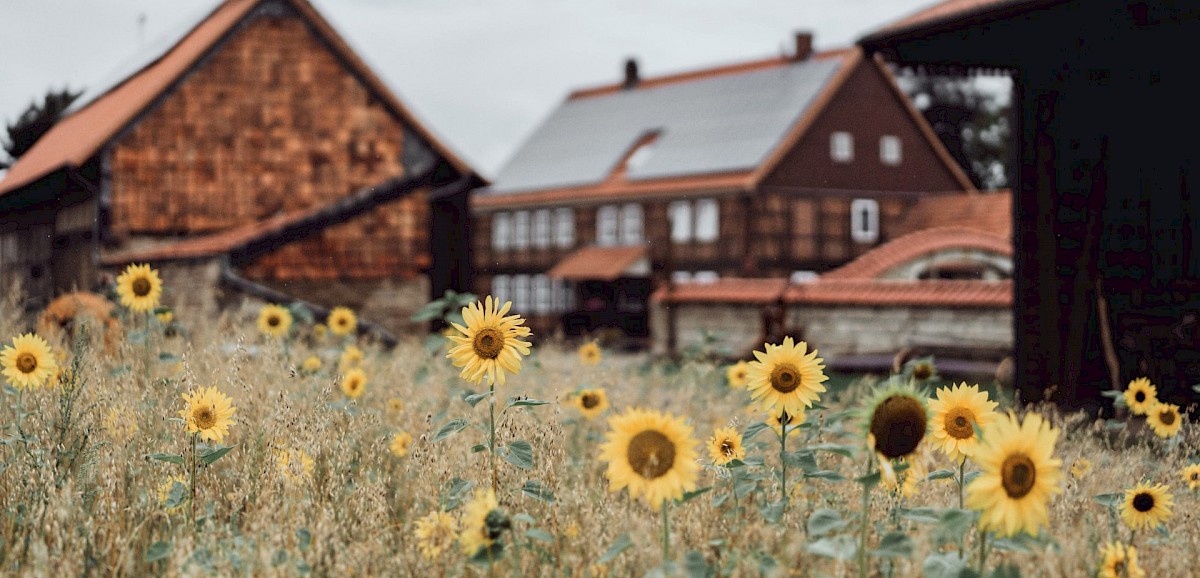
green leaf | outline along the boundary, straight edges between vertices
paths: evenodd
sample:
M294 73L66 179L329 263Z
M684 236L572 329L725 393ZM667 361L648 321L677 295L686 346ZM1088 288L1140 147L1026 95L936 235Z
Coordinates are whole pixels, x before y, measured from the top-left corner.
M545 530L540 528L533 528L526 530L525 535L528 539L546 543L555 543L555 537Z
M1020 578L1021 575L1018 567L1007 562L1005 562L996 567L990 574L990 578Z
M940 521L941 517L941 510L933 508L921 507L923 508L900 509L900 517L912 521L922 523L936 523Z
M708 578L714 575L715 571L706 561L703 555L697 551L689 551L685 556L683 567L685 573L688 578Z
M232 446L228 447L219 447L201 452L199 457L200 461L206 465L210 465L220 459L232 450Z
M484 444L476 444L472 446L470 451L473 453L478 453L487 450L487 446Z
M744 478L737 481L734 487L734 492L737 499L740 500L744 499L756 490L758 482L757 479L749 478Z
M970 510L949 508L942 511L937 525L934 530L934 537L936 542L956 542L963 536L967 534L977 517L976 512Z
M156 541L147 550L144 557L145 562L150 563L165 559L169 555L172 548L172 542Z
M1093 499L1100 504L1109 507L1115 507L1122 503L1124 497L1124 493L1111 493L1107 494L1102 494L1094 496Z
M439 352L447 341L446 337L440 334L435 333L427 336L424 342L423 347L428 355L433 355Z
M462 399L472 407L474 407L481 401L493 394L491 390L478 393L473 393L467 392Z
M461 418L457 418L449 421L442 425L433 436L432 442L437 442L448 438L460 432L468 426L467 420Z
M170 362L179 361L180 359L179 357L169 352L159 352L158 358L160 362Z
M167 462L179 465L184 465L184 460L182 456L173 454L159 453L149 454L146 457L153 460Z
M855 481L868 487L868 488L873 487L879 484L881 480L881 473L877 471L874 473L856 478Z
M765 576L773 575L775 570L778 566L778 562L766 552L760 550L753 553L752 556L757 562L760 575Z
M766 522L773 524L778 523L782 517L787 503L781 499L776 501L768 503L764 503L760 508L760 513Z
M760 467L764 466L765 461L763 456L759 455L755 456L748 456L741 461L748 467Z
M536 522L533 517L526 513L518 513L513 516L512 519L515 522L520 522L528 524L535 524Z
M410 317L410 321L417 322L421 322L433 320L441 317L446 307L445 303L439 300L435 300L425 305Z
M813 452L805 450L790 452L783 454L783 462L790 467L797 467L802 469L807 472L818 469Z
M514 398L509 399L504 409L506 410L513 407L529 407L549 404L549 401L525 398Z
M808 450L823 451L837 454L849 458L854 458L853 454L854 446L845 444L820 443L808 446Z
M838 530L848 525L849 521L843 519L839 511L823 508L814 511L809 517L807 524L807 530L810 536L819 537Z
M1107 398L1114 399L1118 398L1123 396L1123 392L1118 390L1105 390L1101 392L1102 396Z
M301 551L307 550L312 541L312 536L310 531L306 528L301 528L295 531L295 535L298 541L298 546Z
M831 481L842 481L846 479L844 476L835 471L829 470L819 470L805 473L804 477L807 479L813 478Z
M762 432L770 428L770 426L762 422L757 422L759 423L750 424L743 433L743 439L746 443Z
M458 507L466 497L474 484L470 481L455 477L447 484L446 488L441 497L440 501L441 509L446 512L452 511Z
M855 539L846 535L837 535L839 536L826 537L811 543L807 545L806 550L811 554L843 561L852 559L855 555L857 551L857 543Z
M713 489L710 485L696 490L685 492L683 496L675 503L682 504L692 500L693 499L710 491Z
M503 558L503 541L497 540L488 546L480 548L477 552L468 559L468 562L479 565L485 565L493 563Z
M521 469L528 470L533 468L533 449L530 443L524 440L513 441L502 449L500 453L505 461Z
M430 371L428 366L422 365L416 372L413 377L414 383L419 385L424 383L429 377Z
M913 543L911 538L906 534L898 532L892 532L883 536L878 547L870 552L871 556L887 558L906 558L912 555L913 549Z
M954 478L956 474L952 470L944 469L939 469L928 474L924 479L926 481L940 480Z
M942 554L931 554L924 560L923 571L925 578L979 578L979 574L968 566L967 560L959 557L958 552L950 552Z
M188 486L178 481L173 481L173 482L163 506L168 509L172 509L177 507L184 502L187 495Z
M964 478L964 485L969 484L981 475L983 472L979 470L967 473Z
M632 541L628 533L624 533L615 540L601 557L597 561L598 564L606 564L614 559L626 550L632 546Z
M528 497L549 503L554 503L556 500L554 493L539 482L535 480L530 480L525 482L520 491Z

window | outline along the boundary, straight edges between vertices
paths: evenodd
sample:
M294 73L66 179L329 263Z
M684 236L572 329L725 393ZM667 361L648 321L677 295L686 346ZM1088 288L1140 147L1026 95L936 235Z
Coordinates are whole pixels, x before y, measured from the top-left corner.
M570 248L574 243L574 211L570 208L558 208L555 213L555 241L557 246L561 248Z
M831 158L836 162L848 163L853 160L853 136L848 132L839 131L831 134Z
M892 135L885 135L880 138L880 160L886 165L895 166L901 164L901 142L899 137Z
M622 245L637 245L643 243L643 210L640 204L630 203L623 206L621 210L620 239Z
M695 212L695 240L702 242L711 242L716 240L719 235L719 206L717 200L713 199L704 199L696 201Z
M505 275L496 275L492 281L492 296L501 302L510 301L512 297L510 276Z
M511 227L511 215L506 212L500 212L493 215L492 226L492 243L493 249L498 251L507 250L511 245L512 232Z
M529 247L530 235L530 215L528 211L519 211L514 213L513 236L514 236L512 246L517 249L523 249Z
M692 214L690 201L681 200L670 203L668 211L671 228L671 240L676 243L684 243L690 241L692 234Z
M551 310L555 312L563 312L567 310L567 296L568 286L566 280L553 280L551 288Z
M686 271L674 271L671 275L671 282L675 284L687 284L692 281L692 277L690 272Z
M854 199L851 204L851 235L853 240L859 243L873 243L878 239L879 231L878 202L873 199Z
M544 275L537 275L533 277L533 312L542 314L550 312L552 298L550 280Z
M791 273L790 278L790 282L795 284L808 283L816 280L819 276L815 271L807 270L796 270Z
M615 205L607 205L597 208L596 227L596 231L597 245L604 247L607 246L615 246L618 241L618 207Z
M549 209L540 209L533 213L533 246L539 248L545 248L550 246L551 226L551 214Z
M714 271L698 271L693 274L692 279L693 282L699 284L711 284L716 282L719 278L718 274Z
M515 275L512 279L512 284L513 296L512 300L513 304L513 314L521 315L528 311L530 298L530 279L528 275Z

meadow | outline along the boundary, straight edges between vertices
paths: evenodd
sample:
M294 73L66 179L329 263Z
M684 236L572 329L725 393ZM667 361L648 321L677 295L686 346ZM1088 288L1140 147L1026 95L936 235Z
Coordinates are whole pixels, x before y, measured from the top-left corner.
M959 486L988 480L981 463L953 461L933 436L939 422L927 399L949 383L936 376L936 365L911 364L898 376L865 376L824 392L785 430L767 424L771 417L726 364L699 350L680 360L656 360L538 339L497 387L463 378L446 353L457 344L440 335L408 337L391 350L352 335L341 336L293 307L270 311L251 305L217 315L151 309L118 308L115 330L79 319L74 341L62 333L44 335L56 358L54 376L43 385L23 384L6 370L0 430L0 574L19 576L644 576L1095 576L1107 566L1118 576L1194 576L1200 525L1194 513L1200 470L1190 485L1183 470L1196 462L1197 430L1190 422L1161 438L1139 417L1112 421L1059 413L1050 406L1014 407L1001 390L994 423L1011 411L1026 426L1041 415L1058 435L1030 453L1035 474L1005 460L998 471L1000 487L1027 482L1021 508L1001 513L987 533L977 527L992 514L964 503ZM657 412L668 455L613 437L611 429L633 407ZM921 428L876 429L880 408L912 397L921 403ZM34 327L12 295L0 308L0 340L10 348ZM665 463L674 486L639 486L638 471L615 472L613 452L646 472ZM1149 520L1126 515L1141 482L1163 483L1140 490L1156 502ZM227 399L234 412L197 401L209 386ZM1003 431L975 424L971 433L996 446ZM614 475L629 487L610 492ZM1118 540L1133 550L1103 549Z

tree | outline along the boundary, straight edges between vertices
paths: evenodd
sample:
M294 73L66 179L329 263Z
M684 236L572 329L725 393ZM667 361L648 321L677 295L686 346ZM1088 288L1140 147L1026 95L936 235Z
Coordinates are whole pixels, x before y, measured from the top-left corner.
M36 101L32 102L13 124L6 123L7 137L0 143L9 159L0 159L0 168L8 168L21 156L29 150L58 121L73 102L81 95L83 91L73 92L67 87L60 91L51 90L46 93L40 107Z

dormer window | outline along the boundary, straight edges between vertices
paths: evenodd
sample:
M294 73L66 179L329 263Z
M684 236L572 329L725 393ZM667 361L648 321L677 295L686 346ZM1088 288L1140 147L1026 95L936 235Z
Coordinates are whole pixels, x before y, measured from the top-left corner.
M854 148L853 137L850 132L841 131L831 133L830 145L831 147L831 157L833 161L841 163L847 163L852 162L854 155Z

